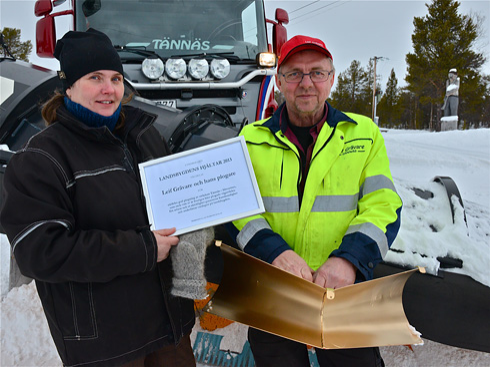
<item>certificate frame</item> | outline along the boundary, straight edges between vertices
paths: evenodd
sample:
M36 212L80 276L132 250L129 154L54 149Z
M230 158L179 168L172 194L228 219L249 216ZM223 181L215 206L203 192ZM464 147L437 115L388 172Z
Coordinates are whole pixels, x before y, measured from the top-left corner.
M138 164L149 222L151 230L176 227L174 235L178 235L263 213L265 210L244 137L240 136L228 139Z

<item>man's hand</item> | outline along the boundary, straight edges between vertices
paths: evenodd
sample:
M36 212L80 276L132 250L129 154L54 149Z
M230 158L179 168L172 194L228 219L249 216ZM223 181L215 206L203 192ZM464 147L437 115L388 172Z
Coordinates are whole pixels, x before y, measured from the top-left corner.
M168 257L171 247L177 245L179 242L179 238L175 236L170 236L176 231L176 227L168 229L164 229L152 231L156 239L158 252L157 257L157 262L161 262Z
M313 280L313 271L302 258L298 255L292 250L286 250L274 259L272 265L289 272L306 280L311 281Z
M313 282L325 288L331 288L335 289L354 284L356 277L356 267L346 259L338 257L331 257L313 274Z

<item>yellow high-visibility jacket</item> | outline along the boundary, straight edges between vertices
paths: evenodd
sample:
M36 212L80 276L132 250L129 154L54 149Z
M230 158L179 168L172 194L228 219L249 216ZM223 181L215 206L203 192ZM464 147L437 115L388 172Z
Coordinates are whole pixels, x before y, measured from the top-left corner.
M326 119L315 144L301 202L297 196L302 173L300 156L297 147L287 139L284 133L287 124L280 121L285 104L270 118L245 126L241 133L245 138L266 212L262 214L235 221L230 231L241 249L250 254L270 263L285 250L292 249L305 260L312 269L317 270L331 255L345 258L356 266L365 279L372 279L373 269L388 251L399 229L402 202L394 187L383 138L377 126L368 117L338 111L327 103L328 111Z

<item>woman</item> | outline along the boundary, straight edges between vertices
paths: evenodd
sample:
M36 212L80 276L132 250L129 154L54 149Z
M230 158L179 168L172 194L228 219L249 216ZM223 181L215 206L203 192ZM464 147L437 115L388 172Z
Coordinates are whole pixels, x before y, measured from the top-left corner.
M57 43L54 55L60 62L64 94L57 95L45 104L42 112L48 127L30 139L26 146L12 157L5 174L5 201L0 220L7 233L21 272L35 280L52 335L63 363L67 366L195 366L189 335L194 323L193 300L170 296L172 269L168 256L170 248L179 242L172 228L150 232L137 163L169 154L168 148L152 124L156 116L128 106L121 107L124 90L122 62L107 35L92 29L85 32L69 32Z

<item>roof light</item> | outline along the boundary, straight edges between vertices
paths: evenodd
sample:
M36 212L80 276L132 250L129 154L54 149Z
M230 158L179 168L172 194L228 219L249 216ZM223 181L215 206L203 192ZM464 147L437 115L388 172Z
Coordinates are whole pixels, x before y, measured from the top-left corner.
M164 65L162 60L158 58L147 58L143 61L142 66L142 71L145 76L150 79L156 79L160 78L163 74L164 70Z
M167 75L171 78L176 80L181 78L186 74L187 66L185 62L182 58L171 58L166 61L166 62L165 66Z
M190 59L188 67L189 73L193 78L198 79L203 79L208 74L209 70L209 66L208 62L204 59Z
M212 75L218 79L222 79L228 76L230 72L230 64L228 60L226 59L213 59L211 63L211 71Z

